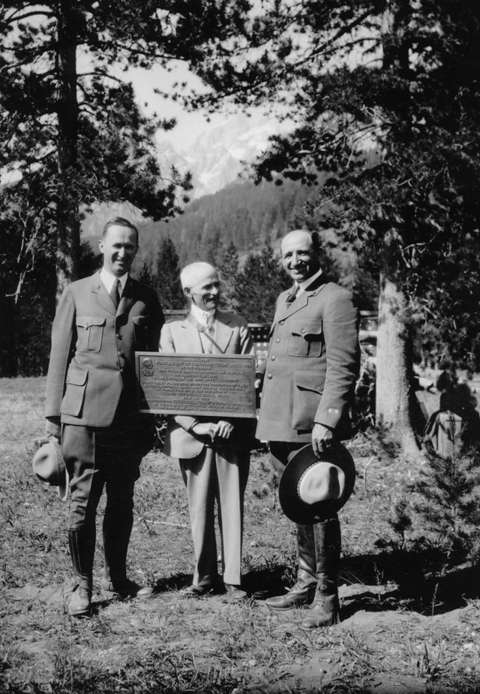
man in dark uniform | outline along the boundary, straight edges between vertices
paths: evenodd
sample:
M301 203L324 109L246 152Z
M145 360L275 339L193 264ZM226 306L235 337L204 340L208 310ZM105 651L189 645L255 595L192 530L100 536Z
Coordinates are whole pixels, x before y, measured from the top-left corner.
M92 586L92 572L95 544L95 520L97 506L104 487L107 497L103 525L103 533L107 589L114 596L148 595L151 589L142 589L126 577L126 556L133 520L133 493L141 459L153 442L153 428L149 417L138 413L134 364L134 350L156 350L163 317L156 293L128 276L138 248L138 231L132 223L122 218L115 218L106 223L99 246L103 259L103 268L92 276L74 282L66 288L59 302L52 328L52 340L46 394L47 433L61 439L62 451L70 479L71 504L69 522L69 544L75 577L75 586L69 599L68 612L76 617L90 613Z
M259 440L268 441L274 466L280 472L298 449L310 442L317 457L348 434L348 411L358 370L358 337L357 316L348 292L336 284L326 280L320 267L316 237L303 230L294 230L284 237L281 248L283 266L294 282L293 287L280 295L277 302L265 372L259 419L256 435ZM335 515L314 525L297 525L298 567L296 583L285 595L271 597L266 603L273 609L287 609L306 604L313 604L303 626L310 627L329 625L338 621L337 575L340 552L340 529L338 519Z

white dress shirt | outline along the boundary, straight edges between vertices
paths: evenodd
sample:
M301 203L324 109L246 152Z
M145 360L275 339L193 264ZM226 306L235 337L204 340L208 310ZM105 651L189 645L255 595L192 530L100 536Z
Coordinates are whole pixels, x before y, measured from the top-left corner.
M118 279L120 283L119 290L119 296L122 297L128 277L128 272L121 276L122 277L117 277L110 272L103 266L100 273L100 278L108 293L111 294L112 289L115 281Z
M193 317L202 330L199 331L199 334L202 346L203 352L207 354L213 353L214 346L211 339L207 336L207 332L214 341L215 339L215 309L208 311L201 310L196 304L191 303L190 311Z

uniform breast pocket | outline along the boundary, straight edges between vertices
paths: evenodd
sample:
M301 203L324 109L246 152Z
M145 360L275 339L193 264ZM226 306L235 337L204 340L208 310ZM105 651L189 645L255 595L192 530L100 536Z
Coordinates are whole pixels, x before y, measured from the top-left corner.
M324 342L322 325L317 324L300 324L292 328L289 338L288 347L288 353L290 356L309 357L318 357L322 355Z
M99 352L102 346L103 336L106 319L101 317L78 316L76 322L78 339L77 346L80 351L88 351Z

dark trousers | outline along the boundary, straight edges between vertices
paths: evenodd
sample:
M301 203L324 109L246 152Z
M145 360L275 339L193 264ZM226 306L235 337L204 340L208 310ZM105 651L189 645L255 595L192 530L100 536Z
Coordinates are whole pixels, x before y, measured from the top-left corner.
M322 566L327 563L329 567L328 571L333 581L336 574L341 543L338 517L335 512L331 517L314 525L306 525L296 524L297 536L298 567L297 572L297 584L301 589L316 583ZM280 477L285 466L299 449L305 446L305 442L283 442L273 441L269 443L271 461L276 474Z
M80 582L91 588L96 526L96 511L102 492L106 490L106 504L103 522L103 532L106 574L108 579L115 583L121 583L126 577L126 556L133 520L133 506L134 484L139 476L139 466L143 452L138 437L139 429L131 426L113 426L105 430L65 424L62 429L62 450L69 475L71 496L69 523L69 540L73 566Z

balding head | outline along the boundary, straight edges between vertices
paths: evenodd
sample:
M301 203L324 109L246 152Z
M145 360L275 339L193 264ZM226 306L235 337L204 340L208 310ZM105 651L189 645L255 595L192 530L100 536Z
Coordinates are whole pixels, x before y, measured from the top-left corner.
M289 247L291 244L295 245L299 243L308 245L313 246L313 240L311 232L303 229L296 229L286 234L282 240L281 245L282 256L283 255L284 249Z

